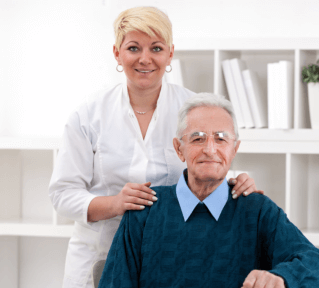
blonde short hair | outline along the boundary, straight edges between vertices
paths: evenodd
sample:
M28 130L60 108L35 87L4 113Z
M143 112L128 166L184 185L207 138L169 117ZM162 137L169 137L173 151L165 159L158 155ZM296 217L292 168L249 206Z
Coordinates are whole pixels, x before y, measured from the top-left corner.
M167 15L163 12L157 8L153 7L134 7L121 12L117 18L114 22L115 42L115 47L119 50L122 43L125 35L129 32L134 31L139 31L143 32L152 37L153 36L158 35L162 37L171 50L172 44L172 25Z

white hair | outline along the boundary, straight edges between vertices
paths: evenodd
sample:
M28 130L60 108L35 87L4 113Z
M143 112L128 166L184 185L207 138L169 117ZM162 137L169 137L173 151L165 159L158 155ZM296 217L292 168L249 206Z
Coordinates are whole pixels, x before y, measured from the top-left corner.
M239 137L238 131L238 127L235 114L233 108L232 103L224 97L225 96L209 93L199 93L191 97L186 100L183 105L180 109L178 115L178 119L176 135L179 139L182 137L184 131L187 127L187 116L189 112L193 109L197 107L219 107L224 109L228 112L231 117L233 121L233 126L235 134L236 139L235 144Z

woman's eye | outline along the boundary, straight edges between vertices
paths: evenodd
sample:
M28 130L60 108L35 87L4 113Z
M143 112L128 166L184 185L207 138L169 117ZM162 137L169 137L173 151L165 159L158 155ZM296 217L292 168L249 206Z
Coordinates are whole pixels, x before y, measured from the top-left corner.
M163 49L160 47L155 47L154 46L153 51L158 52L159 52Z
M129 50L133 52L135 52L139 49L135 46L131 46L133 47L129 47Z

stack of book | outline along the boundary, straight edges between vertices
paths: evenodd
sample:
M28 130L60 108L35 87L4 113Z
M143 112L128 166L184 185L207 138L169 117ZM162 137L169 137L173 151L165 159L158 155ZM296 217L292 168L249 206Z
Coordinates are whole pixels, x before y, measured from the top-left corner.
M269 63L267 66L267 75L268 81L267 85L268 91L268 125L269 129L291 129L293 125L293 66L292 62L288 61L279 61L279 63Z
M265 93L261 88L257 73L247 69L245 63L240 59L235 58L230 60L225 60L222 62L222 66L230 100L233 104L234 110L239 128L262 128L267 126L267 101Z

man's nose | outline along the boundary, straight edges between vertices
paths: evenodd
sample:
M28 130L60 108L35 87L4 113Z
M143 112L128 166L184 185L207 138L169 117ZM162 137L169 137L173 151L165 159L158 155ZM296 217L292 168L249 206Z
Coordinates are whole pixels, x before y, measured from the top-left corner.
M147 65L151 63L152 62L151 58L151 54L149 50L148 52L148 49L144 49L141 54L139 59L139 63L145 65Z
M203 143L204 147L203 152L208 155L212 155L212 154L216 153L216 144L213 138L214 137L208 137L208 138L204 144Z

